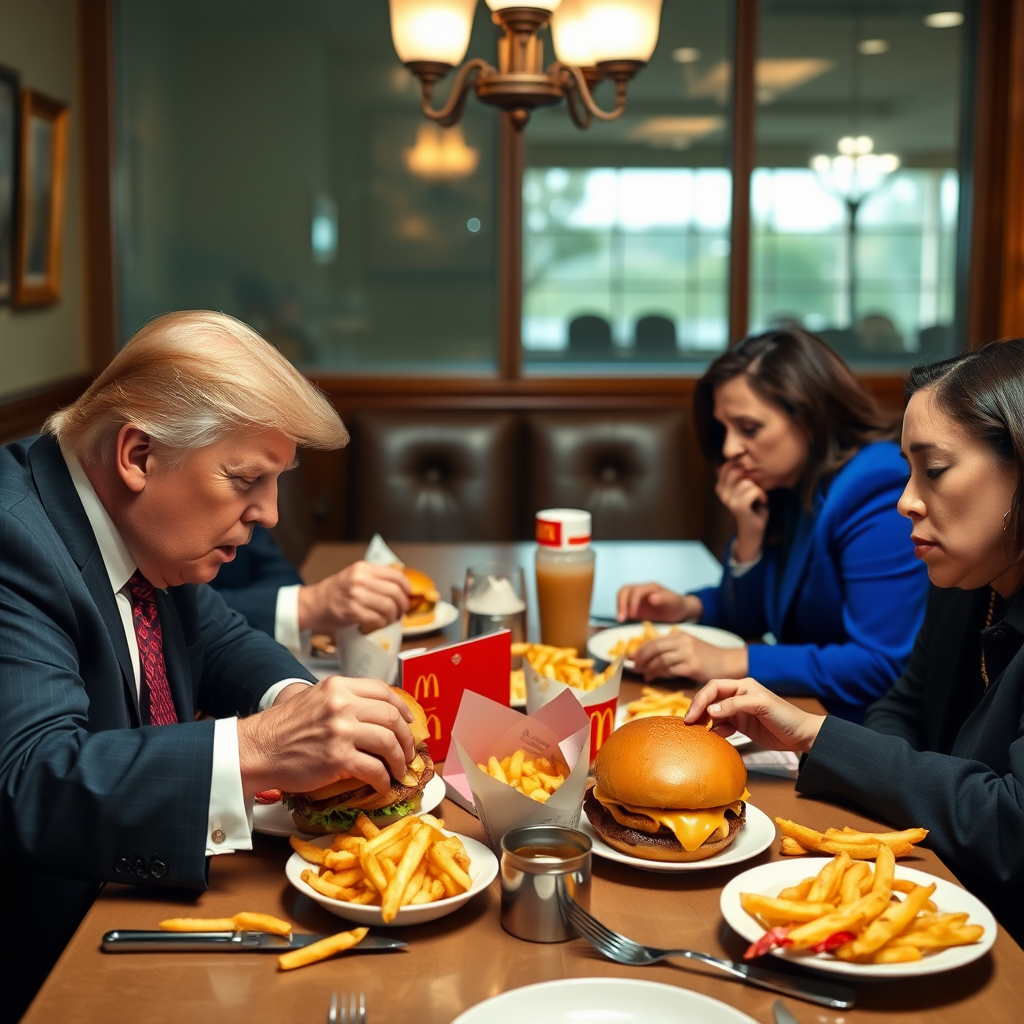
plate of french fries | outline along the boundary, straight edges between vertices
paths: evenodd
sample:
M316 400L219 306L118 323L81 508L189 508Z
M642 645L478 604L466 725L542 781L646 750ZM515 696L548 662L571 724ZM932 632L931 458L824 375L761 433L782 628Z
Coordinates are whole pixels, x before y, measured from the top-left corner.
M361 814L351 832L307 841L294 836L290 839L294 852L285 865L289 883L331 912L359 924L401 926L429 922L457 910L491 883L499 870L496 857L483 843L444 829L444 822L428 814L409 816L381 830Z
M987 953L996 938L996 923L991 913L976 897L952 882L897 864L891 848L882 844L874 861L856 860L844 852L830 858L790 858L752 868L731 880L721 893L720 908L728 924L752 944L745 957L750 958L767 953L832 973L881 978L914 976L943 972L971 962Z
M661 636L688 633L710 645L722 648L739 648L745 646L745 642L739 636L723 629L691 623L667 624L646 622L631 623L606 629L594 634L588 642L588 654L597 661L604 663L612 663L619 657L624 658L624 667L628 670L634 670L633 656L644 644Z
M693 698L680 691L670 691L644 685L641 690L641 696L635 700L618 707L615 720L615 728L635 719L662 716L685 717ZM749 737L738 731L727 737L727 741L734 746L742 746L751 742Z
M516 642L512 644L512 656L527 660L538 675L586 692L596 689L605 683L613 673L614 665L608 665L604 671L594 672L595 661L593 657L580 657L576 648L559 647L538 643ZM511 671L510 682L510 706L526 706L525 670L520 668Z

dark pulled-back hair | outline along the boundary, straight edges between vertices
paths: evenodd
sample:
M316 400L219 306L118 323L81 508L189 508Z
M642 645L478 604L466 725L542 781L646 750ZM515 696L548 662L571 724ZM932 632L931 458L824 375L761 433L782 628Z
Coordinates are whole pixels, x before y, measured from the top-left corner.
M802 502L809 508L818 486L832 477L856 452L873 441L895 437L895 426L840 357L815 335L801 329L787 326L748 337L716 359L697 384L694 400L695 426L703 453L712 465L722 464L725 427L713 417L714 389L743 374L755 394L780 408L809 434L808 459L798 487Z
M904 388L907 401L919 391L928 391L933 395L940 410L958 424L964 432L986 444L999 464L1016 467L1018 483L1005 527L1018 561L1024 561L1024 425L1024 338L989 343L973 351L929 365L914 367Z

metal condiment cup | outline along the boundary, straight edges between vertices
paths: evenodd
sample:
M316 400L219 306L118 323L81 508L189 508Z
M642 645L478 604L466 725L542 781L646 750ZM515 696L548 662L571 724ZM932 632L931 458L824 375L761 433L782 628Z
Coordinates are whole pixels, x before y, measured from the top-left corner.
M590 903L591 854L592 843L588 836L575 829L552 825L534 825L512 829L501 839L501 861L500 874L502 897L501 925L512 935L532 942L558 942L576 938L575 932L563 919L559 905L559 892L563 892L588 910ZM541 851L529 855L525 851Z

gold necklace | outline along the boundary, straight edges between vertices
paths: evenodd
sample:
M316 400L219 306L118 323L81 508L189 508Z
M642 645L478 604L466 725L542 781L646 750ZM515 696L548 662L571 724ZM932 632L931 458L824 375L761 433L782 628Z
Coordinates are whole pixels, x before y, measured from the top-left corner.
M991 627L994 614L996 595L996 591L992 588L990 599L983 629L986 630ZM981 660L980 664L981 674L985 690L989 687L990 682L986 666L984 647L982 645Z

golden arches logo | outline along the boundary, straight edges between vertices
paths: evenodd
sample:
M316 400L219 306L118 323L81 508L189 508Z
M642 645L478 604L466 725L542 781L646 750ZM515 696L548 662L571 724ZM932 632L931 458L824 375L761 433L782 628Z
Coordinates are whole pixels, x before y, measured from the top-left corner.
M436 714L429 714L427 717L427 722L428 734L432 729L433 738L439 740L441 736L442 729L440 720Z
M439 695L439 682L435 672L428 675L423 675L419 676L416 682L413 695L416 700L426 699L432 697L437 698Z
M590 712L591 726L592 748L595 752L602 746L605 739L614 730L614 708L606 707L601 710Z

